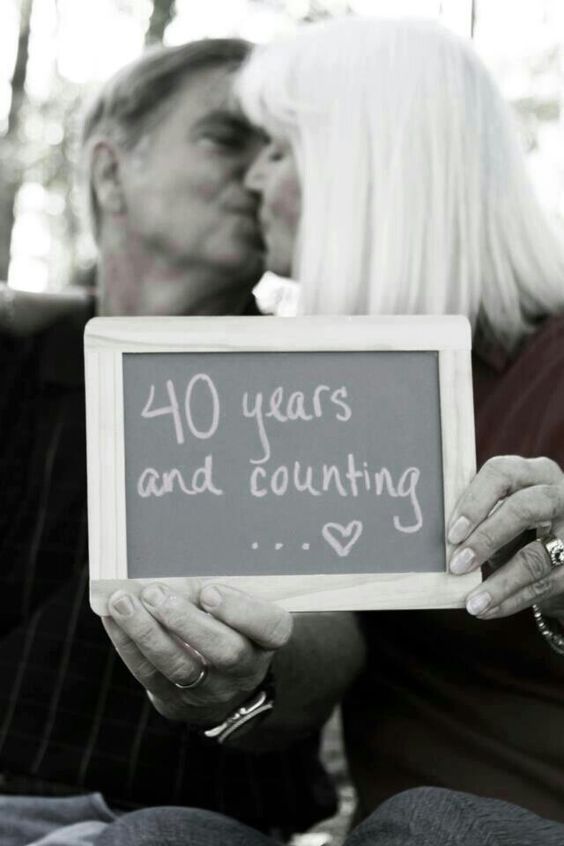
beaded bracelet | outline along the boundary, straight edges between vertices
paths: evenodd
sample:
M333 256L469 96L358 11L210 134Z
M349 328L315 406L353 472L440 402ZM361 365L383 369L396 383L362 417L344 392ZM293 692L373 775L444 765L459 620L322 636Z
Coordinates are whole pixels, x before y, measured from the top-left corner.
M564 635L556 631L550 626L537 605L535 603L532 607L534 618L539 632L545 639L551 648L560 655L564 655Z

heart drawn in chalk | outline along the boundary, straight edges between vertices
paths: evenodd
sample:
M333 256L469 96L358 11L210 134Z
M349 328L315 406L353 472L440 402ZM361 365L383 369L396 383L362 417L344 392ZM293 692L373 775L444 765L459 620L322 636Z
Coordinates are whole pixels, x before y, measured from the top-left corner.
M322 529L322 536L327 542L337 553L340 557L346 557L360 536L363 530L363 525L361 521L357 520L353 520L346 526L336 523L331 522L324 525Z

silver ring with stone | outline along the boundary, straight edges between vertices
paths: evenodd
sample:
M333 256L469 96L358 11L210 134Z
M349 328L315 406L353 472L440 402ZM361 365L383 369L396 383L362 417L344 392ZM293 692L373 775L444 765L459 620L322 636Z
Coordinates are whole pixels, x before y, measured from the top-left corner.
M549 558L552 569L556 568L564 564L564 543L553 534L550 533L537 539L539 543L543 546Z

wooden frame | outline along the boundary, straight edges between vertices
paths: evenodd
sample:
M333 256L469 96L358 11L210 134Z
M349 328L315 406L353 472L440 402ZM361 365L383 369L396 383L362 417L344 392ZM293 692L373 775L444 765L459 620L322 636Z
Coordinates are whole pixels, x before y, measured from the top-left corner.
M121 586L137 592L149 579L127 579L127 568L122 354L126 353L169 352L381 351L438 351L445 519L451 514L454 504L475 472L474 426L471 371L471 336L469 323L464 317L416 317L364 317L244 318L230 317L96 318L90 321L85 330L85 345L91 605L98 614L106 613L108 596ZM480 571L463 576L433 573L221 577L215 579L279 602L293 611L377 608L438 608L463 607L465 596L481 581ZM154 577L178 589L194 592L203 583L203 579ZM447 544L447 561L451 552Z

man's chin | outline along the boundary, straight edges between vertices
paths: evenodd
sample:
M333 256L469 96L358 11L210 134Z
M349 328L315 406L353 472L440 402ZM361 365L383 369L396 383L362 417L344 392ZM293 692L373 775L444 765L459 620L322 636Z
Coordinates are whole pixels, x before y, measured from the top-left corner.
M265 249L261 239L253 238L243 238L239 236L223 243L216 251L214 256L215 262L225 268L226 272L230 272L247 277L255 274L257 279L261 276L265 268Z
M256 218L247 214L234 214L231 218L231 230L230 235L233 240L250 246L255 249L263 251L265 247L261 229L258 225Z

